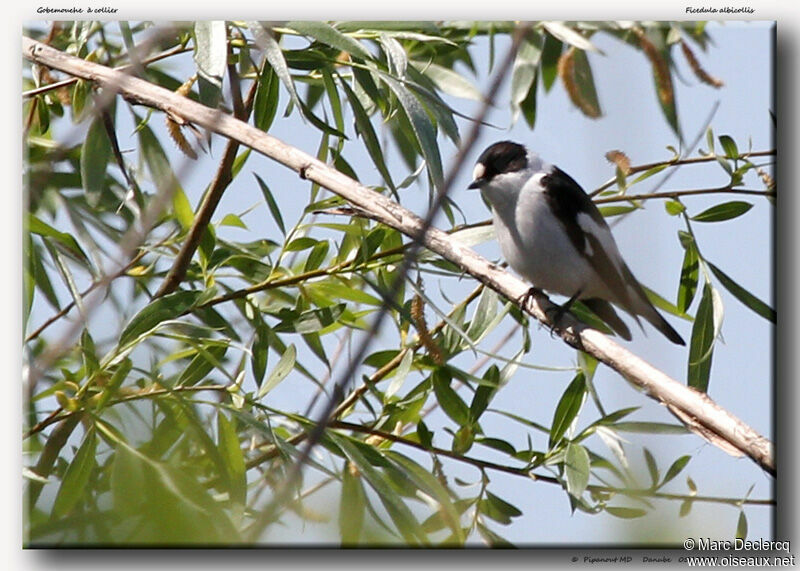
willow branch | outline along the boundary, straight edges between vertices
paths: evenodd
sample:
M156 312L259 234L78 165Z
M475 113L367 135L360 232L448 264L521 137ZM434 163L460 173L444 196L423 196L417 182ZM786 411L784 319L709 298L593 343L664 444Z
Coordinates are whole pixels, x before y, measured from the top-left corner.
M635 174L647 171L653 168L662 167L672 167L717 161L717 156L713 154L710 155L697 157L691 157L680 159L673 159L633 166L626 172L626 177ZM735 160L747 160L753 157L777 156L777 149L772 149L763 151L754 151L741 154L735 157L727 157ZM615 176L589 194L592 197L609 188L617 181Z
M539 482L544 482L561 486L563 482L552 476L536 474L526 467L515 467L475 458L434 446L427 446L421 443L396 434L344 421L332 421L329 428L342 429L378 437L389 441L418 449L423 451L471 465L482 470L492 470L523 477ZM701 502L718 503L738 506L743 504L758 505L776 505L775 499L744 499L694 495L685 495L646 489L617 488L612 486L589 484L586 489L590 491L610 493L629 496L655 498L669 500L688 500Z
M602 204L620 202L640 201L652 199L676 199L680 197L713 194L745 195L754 196L776 197L777 193L773 191L765 190L736 189L730 186L722 186L724 187L700 189L690 189L637 194L623 194L612 196L592 199L595 204Z
M382 194L364 186L307 153L230 116L192 101L138 78L66 54L28 38L22 38L23 56L36 62L83 78L117 92L130 101L163 110L247 146L337 194L384 224L421 243L510 300L524 300L529 286L435 227L427 227L423 219ZM600 332L591 329L566 314L558 324L561 337L569 344L590 354L645 391L648 396L668 406L693 431L725 451L735 449L746 455L771 474L776 474L772 443L734 415L717 404L707 395L678 382ZM546 312L556 308L545 295L527 296L523 309L548 326L553 326Z

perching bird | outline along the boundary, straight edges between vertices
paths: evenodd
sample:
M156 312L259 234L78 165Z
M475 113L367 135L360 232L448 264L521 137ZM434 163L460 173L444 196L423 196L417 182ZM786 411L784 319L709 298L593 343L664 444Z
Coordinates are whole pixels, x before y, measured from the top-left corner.
M469 188L480 190L491 206L494 226L503 255L510 266L537 289L567 296L569 300L565 306L567 310L573 301L579 300L601 318L622 338L630 341L631 333L612 306L612 302L633 316L641 326L637 316L643 317L675 344L685 345L684 340L650 303L644 291L623 260L608 225L591 199L571 177L556 167L546 163L536 154L517 143L505 141L490 145L478 159Z

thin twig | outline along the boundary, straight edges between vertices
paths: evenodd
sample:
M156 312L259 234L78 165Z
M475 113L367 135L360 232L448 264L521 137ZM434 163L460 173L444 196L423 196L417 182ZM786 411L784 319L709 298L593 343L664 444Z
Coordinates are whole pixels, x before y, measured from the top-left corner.
M225 191L232 181L232 170L240 145L238 141L232 138L227 141L225 150L214 177L196 214L192 225L167 275L154 295L154 299L166 295L175 291L185 277L192 258ZM245 122L251 111L259 82L253 82L245 102L234 103L234 108L238 108L241 114L236 118ZM236 93L241 98L241 93L235 90L234 101L236 101ZM231 82L236 84L238 88L238 82Z
M765 191L745 189L737 189L730 186L722 186L724 187L700 189L690 189L639 194L624 194L600 198L596 197L592 200L597 204L603 204L617 202L642 201L652 199L675 199L684 196L691 196L713 194L726 194L775 197L777 193L773 191Z
M432 446L427 446L417 441L408 439L396 434L345 421L334 420L330 424L330 428L347 430L379 437L386 440L471 465L482 470L492 470L519 476L539 482L544 482L561 486L563 482L552 476L536 474L526 467L515 467L475 458L449 450ZM720 503L739 506L743 504L756 505L776 505L775 499L724 498L712 496L685 495L661 492L645 489L639 490L601 485L589 484L586 489L590 491L641 497L648 497L671 500L688 500L700 502Z

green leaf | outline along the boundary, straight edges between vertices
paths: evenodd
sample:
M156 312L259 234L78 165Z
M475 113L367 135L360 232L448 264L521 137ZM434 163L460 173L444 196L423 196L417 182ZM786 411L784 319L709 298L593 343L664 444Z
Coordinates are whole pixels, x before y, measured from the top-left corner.
M512 457L516 456L517 452L512 444L502 439L482 437L475 437L475 443L485 446L504 453Z
M683 517L687 516L690 512L693 504L693 500L689 499L685 499L681 504L679 510L679 517Z
M358 131L364 143L371 158L382 178L391 189L395 188L394 184L385 161L381 145L370 119L358 98L346 81L340 81L350 104Z
M278 362L265 382L261 386L257 394L256 398L261 399L273 389L282 381L286 378L293 369L295 365L297 353L295 345L291 344L281 356Z
M419 524L411 511L387 480L386 476L377 470L365 457L361 446L367 446L330 431L327 435L335 444L339 446L348 459L352 462L364 478L377 494L399 531L407 542L412 544L428 542Z
M542 54L542 38L539 34L529 33L522 42L517 53L512 72L511 81L511 94L512 122L517 119L522 104L526 99L534 84Z
M730 293L736 297L739 301L759 315L776 324L776 314L775 310L745 289L712 263L705 261L714 275Z
M246 504L247 487L246 470L245 462L239 439L232 422L220 411L217 416L218 440L219 451L227 471L228 489L231 500L243 506Z
M544 38L544 43L542 48L541 63L540 67L542 80L545 91L549 92L558 77L558 61L561 55L563 48L563 43L552 35L546 34Z
M454 503L449 491L432 472L408 457L392 451L388 450L383 454L403 472L405 477L418 489L435 500L438 505L439 512L448 526L457 538L459 542L463 542L463 534L460 524L460 514Z
M177 386L192 386L205 379L210 372L216 368L222 368L222 360L229 347L226 345L210 344L212 345L199 346L196 354L180 375L176 383Z
M703 392L707 392L712 361L713 347L721 322L721 303L718 292L707 282L704 288L693 326L690 344L687 378L688 385Z
M433 82L438 89L447 94L455 97L479 101L483 100L483 96L480 90L464 76L450 68L433 63L416 61L411 63L421 72Z
M109 159L112 153L111 146L105 128L103 118L98 116L91 122L81 149L80 162L81 183L86 194L87 201L91 207L97 207L100 201L100 196L105 188L106 172Z
M268 360L270 336L270 332L268 327L258 315L255 327L255 333L251 348L251 365L254 378L257 386L261 388Z
M263 131L268 132L273 122L276 115L280 99L279 84L280 80L272 67L265 61L260 73L253 106L254 126Z
M332 306L312 309L298 313L290 311L285 313L285 318L273 328L275 332L291 332L304 334L317 332L322 329L336 323L346 308L346 304L339 304Z
M334 118L337 130L344 132L345 128L344 120L341 101L339 93L331 71L332 67L326 67L321 70L323 77L323 83ZM341 152L341 139L337 152Z
M246 225L239 216L231 213L227 213L219 223L220 226L227 226L241 228L246 230L248 229Z
M469 415L472 422L476 422L487 407L491 399L496 392L500 381L500 374L496 365L491 365L484 375L483 382L476 388L469 410Z
M340 497L339 514L338 520L342 546L349 547L357 545L362 531L368 501L364 490L361 478L352 474L347 465L342 473L342 488Z
M395 94L411 124L414 133L426 162L428 171L436 188L440 189L444 180L442 163L436 138L436 130L422 104L404 85L385 74L383 80Z
M27 222L27 228L30 233L36 234L45 237L53 238L61 251L63 251L80 262L88 264L89 260L77 240L70 234L58 230L49 225L31 213L28 213Z
M656 460L653 456L651 452L645 447L643 450L643 452L651 479L651 484L653 488L658 484L660 477L658 468Z
M671 480L678 476L692 458L688 454L680 457L674 461L666 472L663 480L658 487L661 487Z
M565 475L567 483L567 490L569 494L578 499L583 493L588 485L590 474L590 461L588 452L583 446L571 442L567 444L565 460Z
M613 424L613 428L618 431L625 432L655 434L673 434L682 435L690 433L684 425L642 421L626 421Z
M175 187L172 197L172 205L175 216L181 227L184 231L188 231L193 226L194 218L194 213L188 198L183 190L179 187Z
M286 24L286 27L293 29L301 34L312 38L322 43L348 53L358 58L366 60L373 59L371 53L359 42L351 37L344 34L335 28L328 24L320 21L291 21Z
M511 523L511 519L523 515L523 514L518 508L487 490L485 499L481 500L480 505L480 509L483 514L497 522L506 525Z
M734 159L739 157L739 152L737 146L735 142L729 135L723 135L718 138L721 145L725 153L726 157Z
M282 49L272 35L270 31L266 30L258 21L249 21L248 26L252 31L257 45L262 49L268 62L286 88L294 105L301 109L303 105L296 91L293 79L286 62Z
M680 311L686 312L694 299L698 284L699 274L699 253L693 241L687 244L683 260L680 279L677 298L677 306Z
M151 178L159 192L166 196L175 195L174 201L184 200L188 202L174 173L170 161L160 143L148 125L142 125L138 132L140 151L150 173ZM181 224L185 224L185 219L180 219L180 214L186 214L182 212L178 214Z
M83 118L83 113L89 91L89 85L88 81L80 79L74 85L72 93L71 107L74 122L80 122Z
M145 307L133 317L123 331L120 337L119 346L122 347L158 326L161 322L179 317L193 307L203 293L203 291L179 291L157 299Z
M469 338L475 343L481 340L484 336L490 332L498 313L498 304L499 300L498 295L492 288L485 287L481 293L476 309L466 333Z
M647 510L639 508L605 506L605 511L611 515L619 518L630 519L638 518L647 515Z
M451 449L455 454L464 455L470 450L474 442L475 433L472 425L466 424L460 427L456 432L453 438Z
M548 447L551 449L560 442L569 427L577 416L582 406L585 399L587 390L584 372L579 372L570 383L561 397L555 411L553 421L551 427Z
M403 356L400 363L395 370L391 381L384 394L384 398L387 400L394 396L399 391L412 367L414 354L412 350L407 350Z
M627 206L619 205L614 206L606 206L598 207L598 209L602 215L606 218L626 214L639 209L639 207L631 205Z
M197 21L194 26L195 49L193 53L193 57L200 75L218 88L222 88L222 78L226 69L228 52L225 21L217 20L215 21Z
M676 216L684 212L686 209L685 205L677 200L671 199L664 202L666 212L671 216Z
M709 208L690 218L698 222L717 222L729 220L741 216L751 209L753 204L741 201L731 201L725 203L719 204Z
M748 532L748 525L746 516L744 510L741 510L738 518L735 538L743 540L746 539Z
M408 55L400 42L395 38L387 34L381 33L378 37L378 41L383 51L386 56L386 60L390 71L394 76L401 78L405 77L408 66Z
M131 529L123 539L135 545L149 544L155 546L197 544L203 546L239 543L243 540L221 503L213 499L194 473L170 464L155 461L118 439L114 457L110 483L113 502L114 512L138 521L138 525Z
M325 240L320 241L313 247L306 260L303 271L307 272L315 270L320 267L326 258L329 250L329 242Z
M89 493L87 487L92 471L96 464L96 435L94 429L89 429L86 434L78 450L67 468L53 504L52 513L54 518L59 519L67 515L85 494Z
M448 370L441 368L437 368L431 376L433 388L438 402L445 414L460 426L462 426L469 423L469 408L453 389L450 385L452 378Z
M272 216L281 232L285 236L286 232L280 209L269 188L257 173L253 173L261 190L263 196Z
M602 54L602 51L595 46L585 37L579 33L561 22L552 21L550 22L543 22L542 26L547 32L557 39L574 47L581 51L590 51Z

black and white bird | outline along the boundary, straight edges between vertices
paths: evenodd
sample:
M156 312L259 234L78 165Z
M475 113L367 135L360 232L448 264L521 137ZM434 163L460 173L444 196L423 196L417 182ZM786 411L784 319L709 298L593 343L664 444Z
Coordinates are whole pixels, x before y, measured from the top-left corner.
M494 227L503 256L511 267L536 288L569 297L565 309L578 299L610 326L622 339L631 340L630 330L617 314L611 303L625 310L641 325L637 316L643 317L675 344L686 345L682 338L654 307L622 258L608 225L591 199L571 177L556 167L549 164L520 144L504 140L489 146L478 159L469 188L480 190L492 208Z

